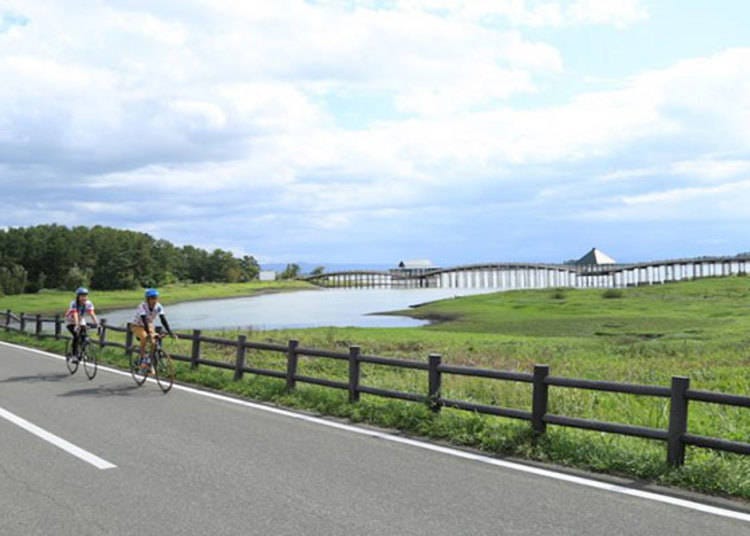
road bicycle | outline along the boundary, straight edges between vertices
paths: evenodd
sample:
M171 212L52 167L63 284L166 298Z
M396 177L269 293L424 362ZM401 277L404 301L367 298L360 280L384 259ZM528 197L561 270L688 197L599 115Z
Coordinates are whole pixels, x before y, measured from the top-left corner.
M140 354L138 347L132 347L130 355L130 368L131 374L135 382L138 386L142 385L150 374L154 376L158 385L165 394L172 388L175 376L175 369L174 362L169 354L162 348L162 339L166 336L157 328L157 335L147 343L147 348L146 359L142 360Z
M76 355L73 355L71 347L73 341L69 340L66 341L66 350L65 352L67 369L71 375L75 374L79 367L79 364L82 363L86 375L90 381L95 377L98 369L98 348L94 342L89 338L86 325L82 325L78 335L79 341Z

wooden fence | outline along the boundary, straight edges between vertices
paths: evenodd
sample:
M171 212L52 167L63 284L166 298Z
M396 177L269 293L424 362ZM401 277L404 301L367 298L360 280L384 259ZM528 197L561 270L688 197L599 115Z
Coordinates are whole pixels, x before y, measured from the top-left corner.
M344 353L302 347L297 340L290 340L287 345L271 344L247 341L246 336L240 335L234 340L203 336L200 330L193 330L191 334L178 334L179 339L193 341L190 355L171 354L174 359L189 363L192 369L202 365L234 371L234 380L239 380L247 373L285 380L287 389L294 390L297 383L306 383L348 391L349 401L355 403L365 394L428 404L432 411L438 412L444 407L528 421L536 435L544 434L548 424L618 434L666 442L667 462L674 466L684 465L686 445L746 455L750 455L750 443L692 434L688 430L688 401L697 401L729 406L750 408L750 397L690 389L689 377L673 376L670 387L568 378L550 376L548 365L535 365L533 373L511 372L443 364L440 354L431 354L426 361L407 360L364 355L358 346L352 346ZM550 386L664 398L671 400L668 427L664 429L585 419L553 414L548 411ZM532 384L531 411L487 405L445 398L440 395L443 375L455 375ZM416 394L362 385L361 364L380 365L427 372L428 393ZM39 315L14 314L9 310L4 313L4 329L34 334L38 337L70 338L62 333L63 321L59 315L52 318ZM337 360L348 362L348 381L340 381L298 374L298 359L302 356ZM103 329L97 341L100 346L121 348L127 353L134 351L132 334L129 328L109 326L102 320ZM276 352L285 356L286 371L257 368L247 364L246 354L248 349ZM234 364L202 358L202 342L236 349ZM125 333L125 343L108 341L108 332ZM44 331L44 324L54 324L54 332Z

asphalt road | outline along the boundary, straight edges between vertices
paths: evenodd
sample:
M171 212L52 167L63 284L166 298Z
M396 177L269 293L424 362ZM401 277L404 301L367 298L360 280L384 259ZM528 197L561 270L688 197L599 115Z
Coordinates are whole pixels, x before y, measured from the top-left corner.
M128 534L235 535L577 535L750 535L750 515L706 512L495 465L391 439L374 432L357 432L175 388L165 397L153 383L137 388L128 376L102 370L92 382L81 371L70 377L60 359L0 344L0 482L0 535L115 535ZM83 456L79 457L20 426L20 418L102 459L115 467L99 469Z

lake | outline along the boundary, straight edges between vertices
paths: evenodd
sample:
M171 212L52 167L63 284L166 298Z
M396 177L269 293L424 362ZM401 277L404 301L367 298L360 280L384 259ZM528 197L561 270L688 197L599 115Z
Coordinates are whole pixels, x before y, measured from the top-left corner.
M327 326L344 327L414 327L424 325L428 322L407 317L377 315L373 314L404 309L417 304L464 295L475 294L493 290L463 289L325 289L267 294L259 296L190 302L170 305L168 301L164 302L168 320L173 328L182 330L195 329L251 328L257 330L321 327ZM134 318L135 304L132 309L113 311L102 315L110 325L123 326Z

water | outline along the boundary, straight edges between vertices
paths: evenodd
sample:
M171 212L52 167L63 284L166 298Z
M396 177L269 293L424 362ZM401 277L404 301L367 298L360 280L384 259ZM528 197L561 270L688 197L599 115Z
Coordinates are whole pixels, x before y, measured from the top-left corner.
M343 327L414 327L424 325L428 322L407 317L374 315L376 313L405 309L412 305L463 295L481 293L489 290L465 289L329 289L269 294L253 297L201 301L170 305L167 300L164 305L170 325L176 329L212 329L251 328L259 330L320 327L328 326ZM135 303L132 309L115 311L102 315L110 325L123 326L134 318Z

